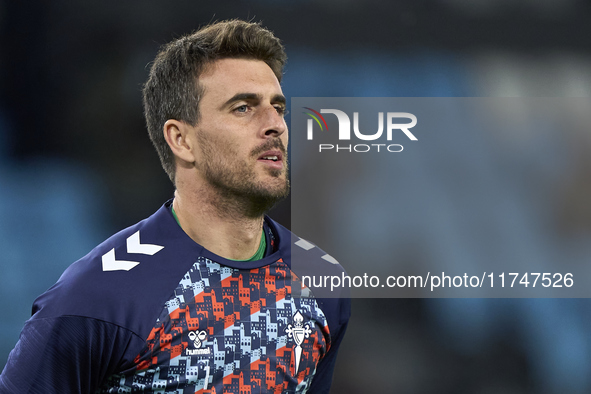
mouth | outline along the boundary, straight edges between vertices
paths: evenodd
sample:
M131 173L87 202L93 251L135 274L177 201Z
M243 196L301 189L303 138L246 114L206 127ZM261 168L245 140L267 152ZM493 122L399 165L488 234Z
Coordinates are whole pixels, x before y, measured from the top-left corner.
M282 153L279 151L267 151L260 155L257 160L267 161L271 161L275 162L282 161L283 157Z
M264 152L258 157L257 161L265 164L273 168L279 169L283 168L283 153L279 150L270 150Z

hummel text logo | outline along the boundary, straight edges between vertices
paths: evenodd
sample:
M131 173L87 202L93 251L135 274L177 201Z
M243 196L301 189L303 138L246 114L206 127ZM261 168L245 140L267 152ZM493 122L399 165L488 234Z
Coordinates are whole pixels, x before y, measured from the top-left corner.
M210 348L203 348L204 342L207 338L207 333L203 330L198 332L194 331L190 331L188 334L189 339L191 340L193 345L196 349L186 349L186 355L207 355L211 354Z

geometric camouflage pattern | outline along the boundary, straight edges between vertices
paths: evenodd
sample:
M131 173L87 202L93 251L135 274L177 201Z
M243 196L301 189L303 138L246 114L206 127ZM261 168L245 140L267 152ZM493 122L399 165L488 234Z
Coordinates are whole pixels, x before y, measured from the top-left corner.
M249 270L227 267L200 256L192 267L184 276L165 306L146 342L146 346L135 360L138 369L125 374L111 376L100 392L110 393L140 392L148 388L157 393L230 393L243 394L266 393L305 393L310 385L318 363L331 346L327 320L313 297L300 297L302 292L301 283L282 260L270 265Z

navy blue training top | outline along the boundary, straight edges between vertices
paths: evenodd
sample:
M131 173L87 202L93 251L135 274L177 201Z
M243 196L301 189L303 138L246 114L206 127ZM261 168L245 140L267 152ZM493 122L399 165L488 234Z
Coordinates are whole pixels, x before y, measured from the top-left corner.
M266 217L264 229L271 242L272 252L261 260L250 262L232 261L216 255L196 243L178 226L169 209L171 199L152 216L112 236L66 270L56 284L38 298L33 305L33 316L28 320L0 378L0 393L107 393L128 392L205 393L329 393L336 356L350 316L350 300L347 293L331 294L331 298L315 298L312 291L302 285L300 278L303 274L344 275L344 269L323 251Z

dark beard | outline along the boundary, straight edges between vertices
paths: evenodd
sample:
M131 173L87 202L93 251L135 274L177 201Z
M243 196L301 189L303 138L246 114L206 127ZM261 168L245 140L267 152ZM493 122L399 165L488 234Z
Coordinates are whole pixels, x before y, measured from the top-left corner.
M214 186L217 192L218 198L216 205L220 212L239 212L243 214L247 217L255 218L263 215L267 212L278 202L285 198L289 193L290 186L286 171L286 177L284 185L281 189L273 190L269 190L253 183L243 182L239 184L234 183L230 183L223 173L218 172L215 174L206 174L210 184Z
M235 212L253 218L260 217L270 210L275 204L288 196L290 188L287 165L281 170L270 169L270 174L275 178L284 178L283 185L272 188L255 182L255 173L251 167L239 166L235 163L225 163L216 157L231 157L232 151L222 152L213 148L213 144L206 137L200 140L205 163L203 170L207 180L215 189L217 193L216 207L220 213L228 213ZM262 153L268 150L280 149L285 159L288 153L280 140L274 138L251 152L250 156L256 158ZM232 168L232 164L237 168Z
M260 193L259 190L252 190L252 193L234 193L231 204L229 200L225 204L220 201L220 206L226 205L224 209L231 209L232 207L243 213L246 217L257 218L263 215L273 208L277 203L285 198L289 193L289 180L286 179L285 186L280 193Z

